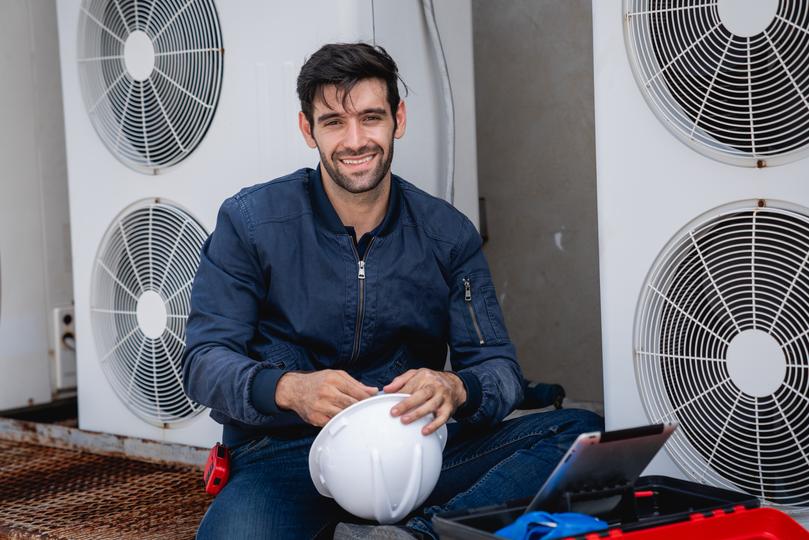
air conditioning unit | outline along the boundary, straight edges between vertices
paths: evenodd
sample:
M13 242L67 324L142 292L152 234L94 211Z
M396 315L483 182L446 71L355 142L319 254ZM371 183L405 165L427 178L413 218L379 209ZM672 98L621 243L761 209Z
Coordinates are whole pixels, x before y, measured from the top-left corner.
M0 70L8 75L2 85L0 108L3 135L0 154L4 169L0 183L0 371L0 411L48 403L58 394L59 388L55 370L53 352L58 335L51 323L52 307L70 303L72 299L68 223L67 188L58 89L52 90L58 83L58 56L53 32L44 28L48 19L47 4L36 5L25 2L7 2L0 5L0 23L4 53L0 58Z
M766 502L801 509L809 505L809 200L809 54L809 8L799 0L758 0L754 2L683 0L631 0L608 2L593 0L596 135L605 407L608 428L669 421L679 422L678 430L647 472L668 474L748 492Z
M622 2L593 1L596 135L605 409L608 428L676 420L681 426L647 472L669 474L744 491L770 503L801 508L809 505L809 284L809 106L808 11L804 2L767 0L752 2L685 0L626 0Z
M318 162L318 154L305 146L297 127L296 77L304 60L324 43L362 41L380 43L394 56L409 87L407 136L396 144L395 171L435 194L444 194L448 170L464 180L455 188L471 210L476 205L473 97L468 90L455 98L456 133L454 163L445 162L450 152L444 101L441 50L424 2L383 2L315 0L292 2L185 0L67 0L58 4L73 241L76 331L81 337L78 353L79 428L209 447L222 433L201 405L190 401L182 391L180 361L183 352L190 291L201 245L213 228L219 204L242 187L265 181ZM453 82L466 89L472 85L471 20L469 0L459 0L437 9L438 25Z

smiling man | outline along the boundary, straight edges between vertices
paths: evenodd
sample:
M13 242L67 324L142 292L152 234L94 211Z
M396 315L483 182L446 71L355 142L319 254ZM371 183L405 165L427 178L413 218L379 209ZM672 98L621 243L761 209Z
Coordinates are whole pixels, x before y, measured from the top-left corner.
M298 78L299 128L307 144L320 152L320 165L243 190L223 203L215 230L205 243L193 289L183 368L183 383L190 398L211 408L211 416L223 425L223 441L231 450L232 467L229 481L210 506L200 526L197 538L435 538L430 519L434 513L491 504L534 494L578 433L602 428L600 417L583 411L561 410L502 421L522 399L523 377L506 330L477 231L463 213L391 173L394 144L406 131L406 107L399 95L397 65L382 48L364 44L333 44L322 47L305 63ZM411 394L390 411L407 424L431 414L423 433L430 434L451 418L442 471L435 489L423 506L397 526L359 525L331 499L320 496L309 478L308 451L319 429L346 407L381 390ZM448 347L453 370L443 371Z

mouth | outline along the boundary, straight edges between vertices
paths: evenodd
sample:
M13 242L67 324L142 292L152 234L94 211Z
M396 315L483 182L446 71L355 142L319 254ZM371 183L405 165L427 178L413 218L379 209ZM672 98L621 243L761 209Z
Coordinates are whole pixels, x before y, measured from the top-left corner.
M373 153L368 155L359 157L355 156L348 158L339 158L340 163L350 168L362 168L369 163L375 158L377 154Z

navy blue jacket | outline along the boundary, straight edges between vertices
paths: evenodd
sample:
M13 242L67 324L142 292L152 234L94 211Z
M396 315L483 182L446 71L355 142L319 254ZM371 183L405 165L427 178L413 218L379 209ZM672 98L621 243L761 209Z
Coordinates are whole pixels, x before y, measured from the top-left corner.
M381 387L410 368L444 369L448 344L451 364L464 383L469 399L455 414L456 421L487 426L501 421L522 399L522 375L503 320L478 232L467 218L455 208L393 175L387 213L361 262L353 238L340 221L323 188L319 169L301 169L287 176L243 190L221 204L216 227L202 248L199 268L193 284L182 369L184 389L191 399L211 408L211 418L224 425L223 442L230 445L265 434L294 436L315 430L292 411L278 409L274 398L277 381L284 372L341 368L366 385Z

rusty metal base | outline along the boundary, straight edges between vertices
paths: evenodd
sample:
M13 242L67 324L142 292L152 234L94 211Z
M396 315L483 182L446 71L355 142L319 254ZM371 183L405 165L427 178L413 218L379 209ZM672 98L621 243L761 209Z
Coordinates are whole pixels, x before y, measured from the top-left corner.
M203 490L201 472L198 468L167 465L88 453L0 439L0 538L97 539L193 539L196 529L212 499Z

